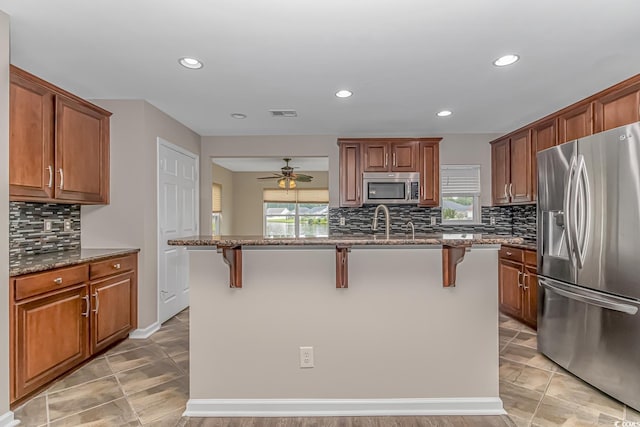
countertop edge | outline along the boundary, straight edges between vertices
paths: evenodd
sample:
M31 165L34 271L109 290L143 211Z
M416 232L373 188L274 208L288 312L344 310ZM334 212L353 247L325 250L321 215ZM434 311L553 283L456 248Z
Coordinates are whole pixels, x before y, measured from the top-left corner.
M113 249L109 248L103 249L99 248L95 248L95 250L108 251L110 252L96 255L90 255L74 259L44 261L41 263L31 265L23 267L9 267L9 277L15 277L33 273L41 272L53 269L67 267L94 261L103 260L118 256L127 255L140 252L140 248L119 248ZM42 254L44 255L50 255L52 254ZM94 249L93 247L88 250Z

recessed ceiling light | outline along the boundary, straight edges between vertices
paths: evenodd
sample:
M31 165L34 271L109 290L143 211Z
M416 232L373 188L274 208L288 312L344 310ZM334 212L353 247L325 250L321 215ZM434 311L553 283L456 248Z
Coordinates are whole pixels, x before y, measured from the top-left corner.
M352 96L354 94L350 91L345 89L341 90L335 93L335 96L341 98L347 98Z
M439 112L438 111L437 116L442 117L446 117L452 115L452 112L448 110L443 110Z
M198 60L194 58L186 57L184 57L179 59L179 63L183 66L190 69L199 69L203 67L203 63Z
M494 65L500 67L511 65L519 60L519 56L515 54L510 54L502 56L494 61L493 62Z
M232 113L231 116L232 118L237 119L244 119L248 116L246 114L240 113Z

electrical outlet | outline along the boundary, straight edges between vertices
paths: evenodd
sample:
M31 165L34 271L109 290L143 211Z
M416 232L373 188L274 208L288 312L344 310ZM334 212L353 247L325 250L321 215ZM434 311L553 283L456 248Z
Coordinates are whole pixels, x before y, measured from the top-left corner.
M314 360L313 347L300 347L300 368L313 368L314 366Z
M340 217L339 221L339 225L341 226L345 226L346 221L344 217Z
M494 216L491 216L490 219L490 225L494 225L496 224L496 220Z
M64 231L71 231L72 229L72 219L69 218L64 220Z
M436 218L435 216L431 216L430 219L430 225L436 225Z
M52 231L53 224L53 220L49 219L45 219L44 222L43 230L46 232Z

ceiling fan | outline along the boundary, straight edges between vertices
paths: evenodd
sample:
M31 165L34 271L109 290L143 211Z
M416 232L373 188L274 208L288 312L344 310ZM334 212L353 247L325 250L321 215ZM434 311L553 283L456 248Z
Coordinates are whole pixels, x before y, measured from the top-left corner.
M292 158L284 158L285 166L281 168L281 173L273 173L272 176L261 177L257 178L258 180L277 179L278 184L279 188L291 189L296 187L296 181L305 182L312 182L313 177L308 175L302 174L298 174L294 173L294 169L298 167L292 167L288 165Z

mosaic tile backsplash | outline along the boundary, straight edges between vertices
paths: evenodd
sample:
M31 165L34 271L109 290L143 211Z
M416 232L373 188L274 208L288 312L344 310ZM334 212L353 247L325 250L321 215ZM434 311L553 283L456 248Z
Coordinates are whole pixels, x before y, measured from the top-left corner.
M76 249L80 248L81 234L80 205L58 204L49 204L26 202L9 202L9 248L10 258ZM49 219L53 221L51 231L44 231L44 219ZM64 219L72 219L71 231L64 231Z
M520 236L533 241L536 237L536 205L510 206L482 206L481 211L481 224L468 225L443 225L441 221L441 209L403 205L387 205L392 219L390 233L398 235L408 232L406 224L410 220L414 225L416 233L477 233L511 235ZM385 235L384 220L380 214L378 230L374 233L371 229L372 220L376 205L365 205L359 208L329 208L329 226L331 235ZM340 218L344 218L345 226L340 226ZM432 218L435 218L435 225L431 225ZM490 223L493 216L495 223Z

